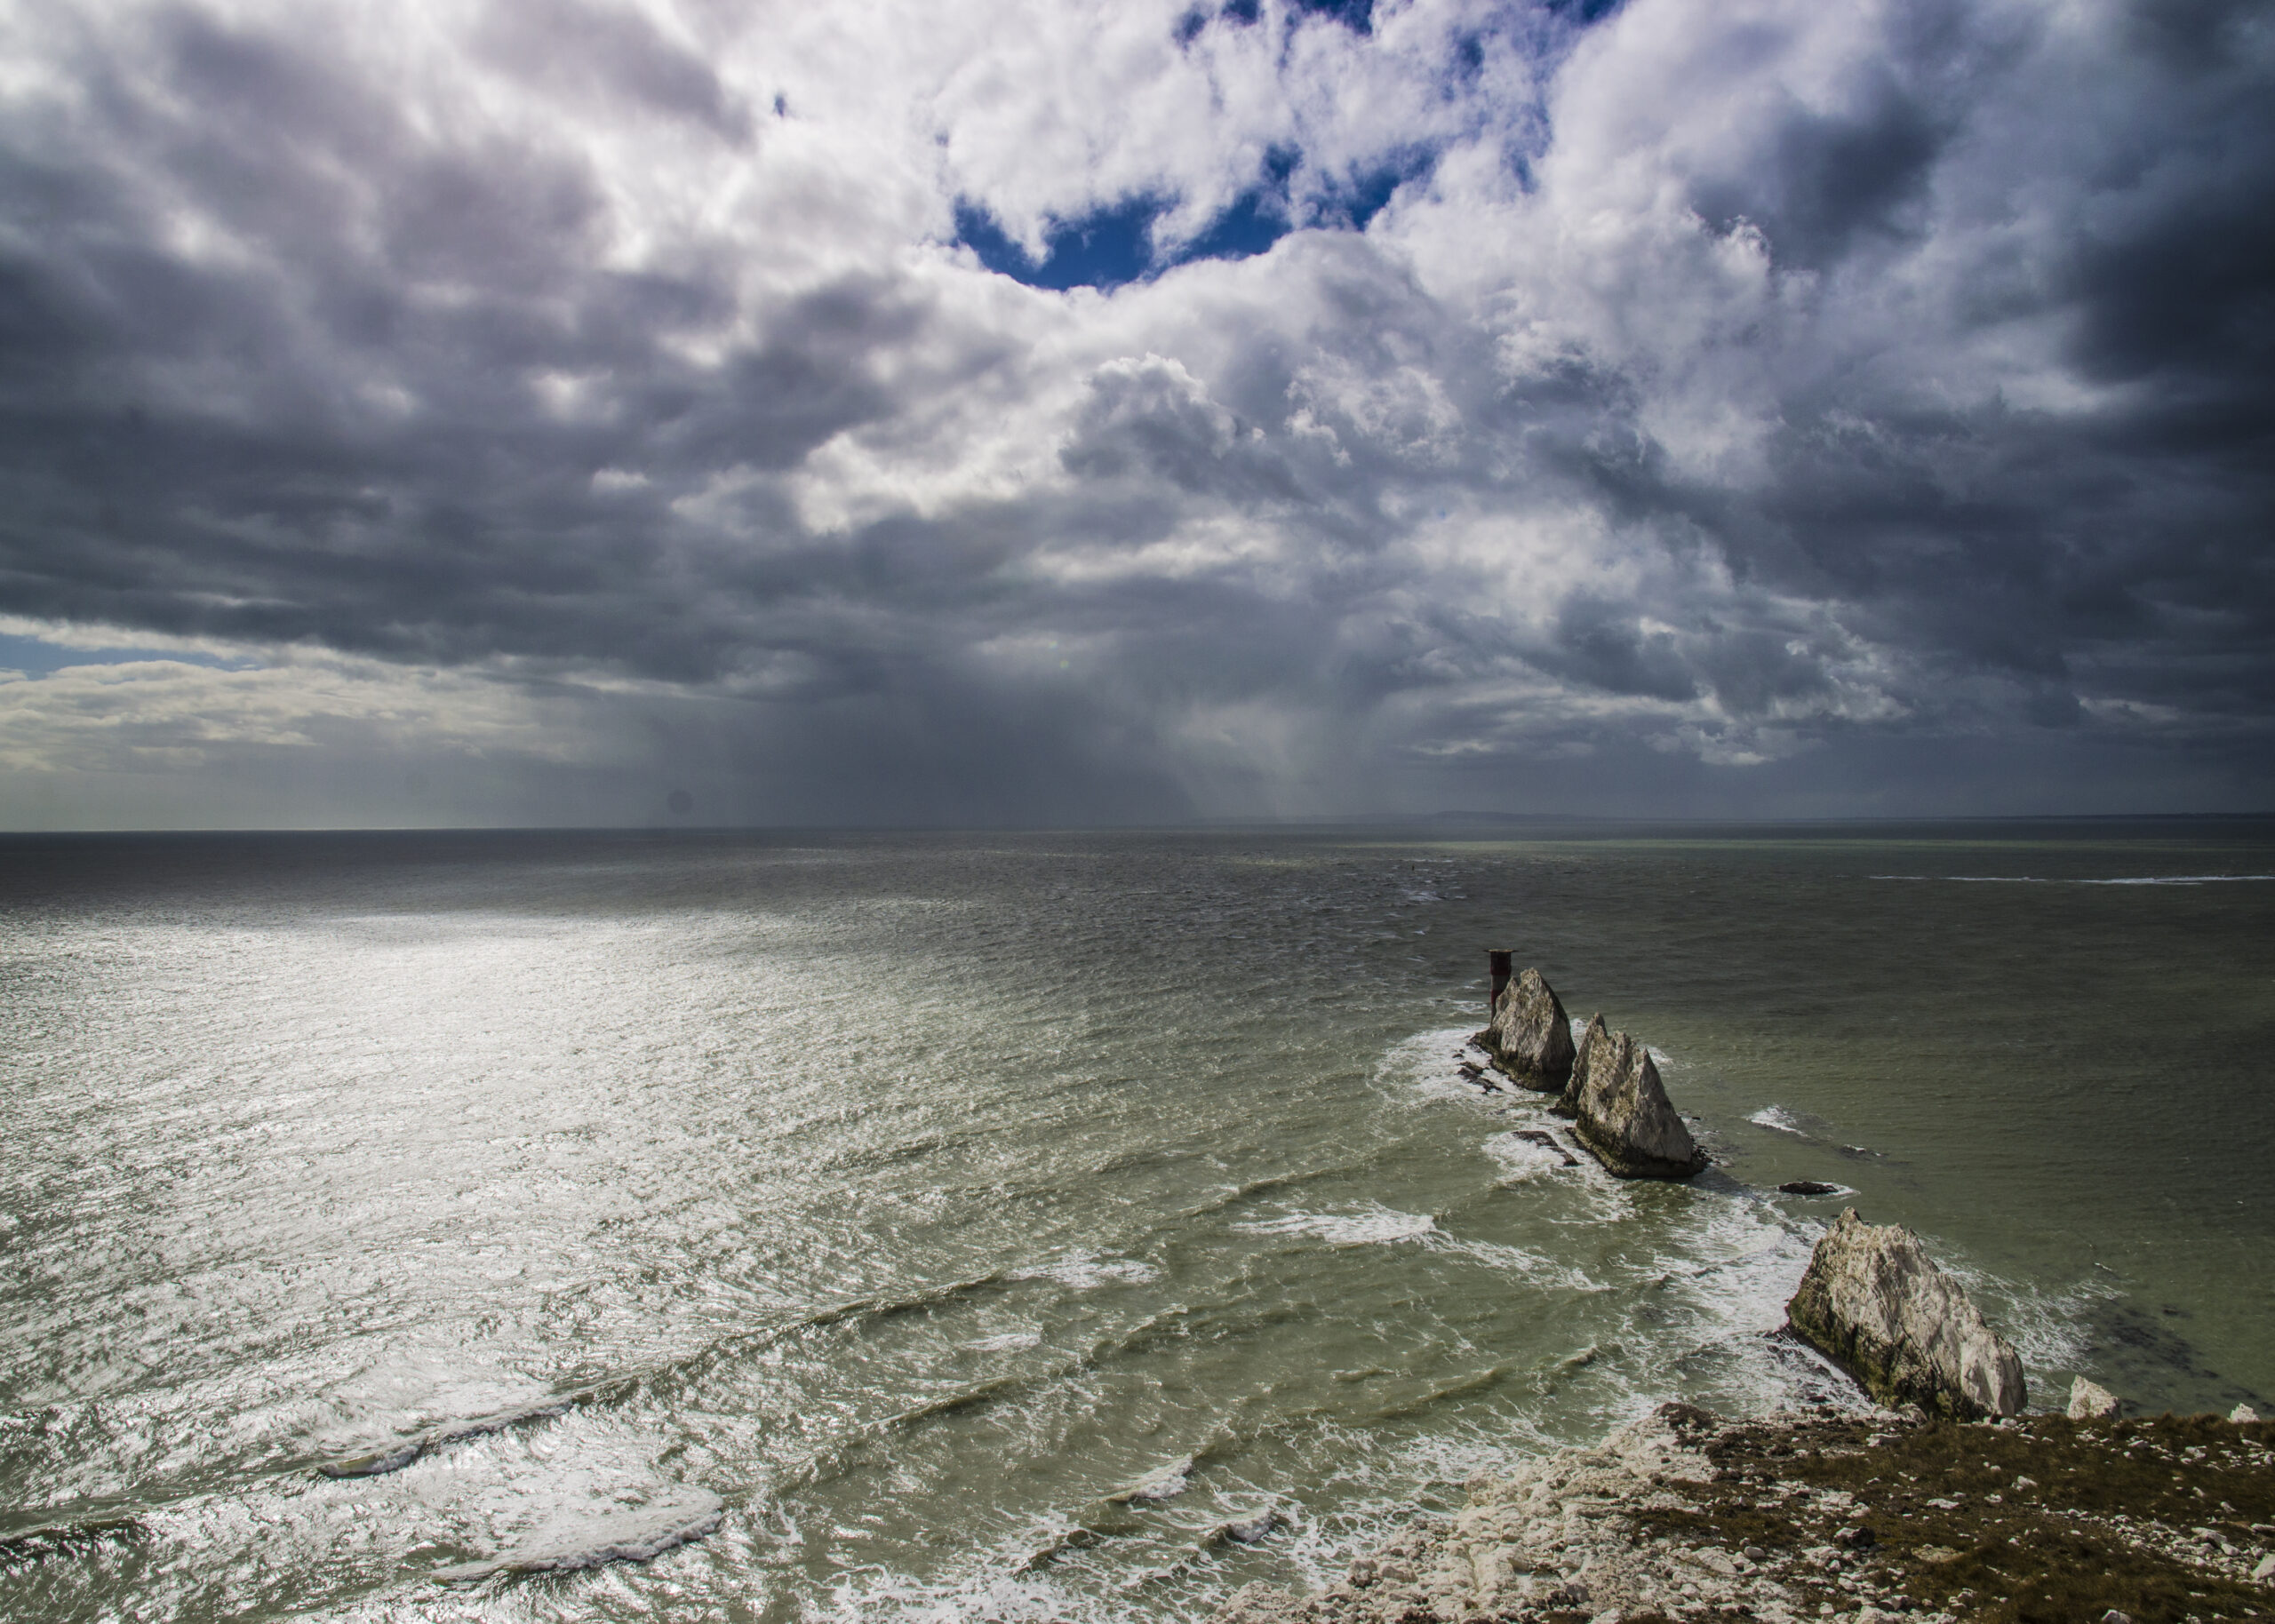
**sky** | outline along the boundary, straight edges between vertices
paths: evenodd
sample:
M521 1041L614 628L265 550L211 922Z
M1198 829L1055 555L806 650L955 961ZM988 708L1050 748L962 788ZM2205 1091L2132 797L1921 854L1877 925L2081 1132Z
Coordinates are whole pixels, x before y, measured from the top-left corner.
M0 828L738 824L1064 825L1479 813L1776 818L2275 809L2275 10L2213 0L832 0L827 5L692 0L0 0Z

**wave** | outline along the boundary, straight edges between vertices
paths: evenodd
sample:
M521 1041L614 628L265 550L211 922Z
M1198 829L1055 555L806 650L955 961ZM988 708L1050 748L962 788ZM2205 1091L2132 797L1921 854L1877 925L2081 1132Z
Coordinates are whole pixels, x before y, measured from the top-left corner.
M1755 1125L1824 1146L1851 1158L1873 1158L1882 1154L1864 1146L1848 1143L1830 1136L1827 1131L1835 1126L1820 1118L1772 1103L1752 1113L1747 1119Z
M1497 1364L1484 1369L1472 1372L1430 1389L1415 1397L1378 1409L1370 1419L1377 1422L1413 1417L1441 1405L1481 1392L1498 1385L1509 1375L1511 1368L1507 1364Z
M1329 1166L1296 1171L1249 1181L1237 1185L1224 1187L1220 1193L1197 1206L1183 1210L1177 1216L1189 1219L1248 1202L1259 1196L1328 1178L1349 1176L1367 1171L1364 1163L1345 1163Z
M1189 1454L1157 1469L1122 1488L1111 1492L1102 1498L1109 1504L1125 1505L1135 1502L1155 1502L1173 1498L1184 1493L1190 1485L1191 1475L1196 1465L1196 1457Z
M77 1517L44 1517L43 1520L0 1532L0 1560L35 1558L54 1553L82 1549L109 1541L137 1537L142 1531L141 1520L134 1515L108 1512ZM0 1527L14 1519L0 1517Z
M527 1404L475 1417L446 1421L365 1452L318 1463L316 1470L326 1478L345 1479L386 1475L404 1469L435 1449L540 1421L554 1419L580 1405L617 1404L638 1392L686 1384L736 1357L761 1350L802 1331L899 1315L1002 1288L1009 1277L994 1272L899 1294L882 1294L829 1305L786 1320L711 1341L679 1357L641 1370L609 1377Z
M718 1495L696 1489L659 1505L597 1519L579 1519L571 1524L549 1529L497 1556L445 1567L429 1576L445 1583L473 1583L500 1574L522 1574L587 1569L620 1561L643 1562L716 1530L724 1509Z
M532 1421L555 1418L593 1396L590 1389L460 1421L442 1423L419 1434L373 1451L321 1463L316 1469L324 1477L339 1479L380 1476L404 1469L430 1451L451 1444L497 1433Z

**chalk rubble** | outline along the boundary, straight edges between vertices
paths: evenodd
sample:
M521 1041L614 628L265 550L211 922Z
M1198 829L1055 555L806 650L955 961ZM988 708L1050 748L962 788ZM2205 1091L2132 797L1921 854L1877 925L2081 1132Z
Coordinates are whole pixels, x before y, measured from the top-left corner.
M2073 1381L2068 1404L2067 1415L2071 1420L2090 1420L2109 1418L2116 1415L2119 1402L2115 1394L2079 1375Z
M1704 1412L1673 1403L1623 1428L1595 1446L1565 1449L1521 1466L1512 1476L1482 1475L1470 1481L1468 1507L1449 1517L1423 1519L1352 1564L1343 1578L1306 1598L1256 1582L1234 1593L1213 1616L1213 1624L1407 1624L1416 1620L1501 1620L1641 1615L1711 1606L1764 1619L1795 1620L1801 1596L1781 1575L1732 1550L1669 1548L1638 1524L1640 1512L1683 1509L1716 1473L1704 1449L1723 1422Z
M1787 1312L1792 1330L1848 1372L1873 1397L1892 1407L1910 1400L1928 1411L1963 1420L2020 1413L2027 1397L2022 1364L2012 1343L1992 1331L1963 1289L1928 1258L1918 1238L1902 1226L1871 1226L1851 1206L1820 1238Z

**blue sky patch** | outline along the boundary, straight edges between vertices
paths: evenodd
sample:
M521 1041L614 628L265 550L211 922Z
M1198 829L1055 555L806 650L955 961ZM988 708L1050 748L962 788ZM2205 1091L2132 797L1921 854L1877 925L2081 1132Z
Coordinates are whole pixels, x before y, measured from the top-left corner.
M1599 22L1620 9L1623 0L1545 0L1545 7L1551 13L1565 20L1585 26Z
M1176 201L1153 193L1140 194L1049 227L1044 256L1037 261L1010 236L984 204L960 198L954 211L957 243L970 248L986 267L1026 285L1058 291L1085 286L1110 290L1195 260L1247 259L1265 252L1299 224L1287 191L1301 159L1294 148L1274 147L1265 156L1260 179L1190 240L1161 252L1153 240L1153 227ZM1401 151L1373 168L1359 171L1305 204L1301 224L1320 228L1364 230L1401 184L1428 173L1437 156L1433 149L1416 147Z
M0 670L14 670L36 678L72 666L170 661L228 670L258 669L258 662L228 659L200 652L171 650L133 646L94 648L71 647L36 638L0 633Z
M1434 163L1436 153L1425 147L1403 151L1372 169L1359 171L1329 192L1319 212L1318 224L1331 225L1346 221L1354 229L1362 230L1387 203L1400 185L1427 173Z
M1112 289L1190 261L1212 259L1246 259L1265 251L1293 227L1285 199L1285 182L1297 163L1295 153L1275 149L1266 159L1265 179L1245 192L1194 237L1165 253L1157 253L1151 234L1153 224L1170 205L1170 200L1144 194L1051 226L1046 234L1046 253L1039 262L1030 258L983 206L963 199L956 206L957 243L972 249L986 267L1027 285L1061 291L1081 286Z
M960 199L955 212L958 242L971 248L986 267L1027 285L1061 291L1084 285L1107 290L1139 279L1153 267L1151 225L1169 205L1168 201L1142 194L1067 221L1055 222L1046 234L1046 253L1040 262L1032 260L1020 245L1009 237L985 208Z
M1313 15L1323 16L1340 22L1360 35L1370 35L1373 0L1294 0L1297 9Z

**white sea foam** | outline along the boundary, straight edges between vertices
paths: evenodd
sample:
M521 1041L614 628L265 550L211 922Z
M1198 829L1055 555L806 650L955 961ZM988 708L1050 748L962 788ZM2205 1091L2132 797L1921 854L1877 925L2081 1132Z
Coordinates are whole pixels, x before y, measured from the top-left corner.
M818 1615L855 1624L888 1617L911 1624L967 1624L975 1620L1015 1624L1072 1616L1097 1618L1102 1615L1055 1584L1018 1572L1019 1563L929 1581L901 1574L866 1572L841 1579L833 1588L827 1608Z
M1489 1136L1480 1146L1505 1169L1496 1182L1510 1186L1569 1170L1565 1152L1544 1144L1519 1130Z
M1279 1235L1308 1235L1335 1246L1391 1243L1417 1239L1436 1230L1433 1218L1373 1205L1353 1211L1333 1213L1297 1212L1274 1218L1243 1221L1233 1227L1248 1233Z
M2032 1386L2045 1391L2052 1379L2076 1372L2087 1358L2091 1338L2085 1324L2093 1304L2119 1294L2090 1281L2063 1290L2041 1290L1987 1275L1964 1259L1939 1260L1941 1266L1960 1282L1998 1330L2015 1344Z
M1480 1084L1460 1070L1465 1063L1476 1067L1484 1057L1470 1047L1470 1039L1483 1023L1481 1011L1478 1021L1458 1026L1439 1028L1417 1033L1391 1047L1377 1063L1375 1072L1377 1087L1401 1104L1416 1105L1433 1100L1474 1102L1495 1095L1481 1093ZM1505 1089L1508 1086L1487 1072L1486 1079Z
M1765 1107L1752 1114L1748 1120L1759 1126L1801 1137L1810 1136L1793 1116L1782 1107L1773 1104Z

